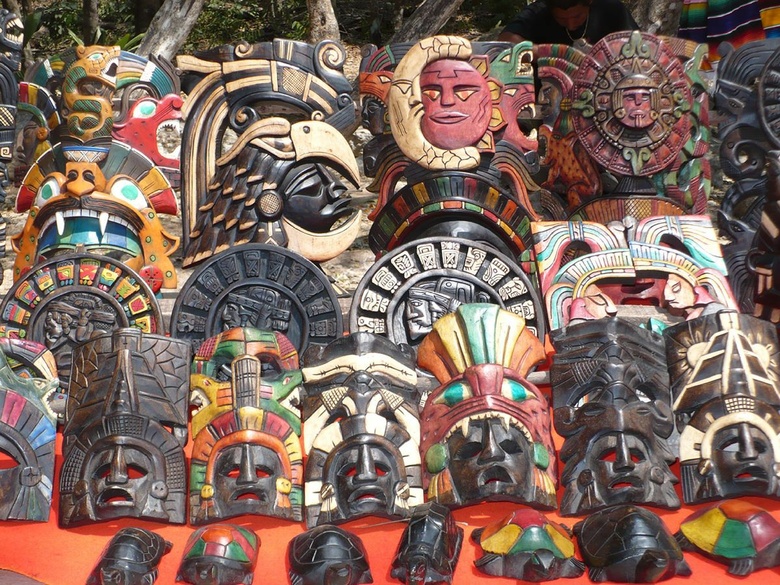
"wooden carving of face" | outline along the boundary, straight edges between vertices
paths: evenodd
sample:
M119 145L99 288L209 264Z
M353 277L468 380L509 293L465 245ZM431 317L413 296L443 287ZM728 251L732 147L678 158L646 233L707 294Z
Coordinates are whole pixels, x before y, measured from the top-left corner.
M490 121L492 104L490 91L484 77L471 65L463 61L448 59L441 59L433 62L425 67L420 76L420 83L424 113L421 123L421 130L426 139L439 148L453 149L476 144L486 132Z

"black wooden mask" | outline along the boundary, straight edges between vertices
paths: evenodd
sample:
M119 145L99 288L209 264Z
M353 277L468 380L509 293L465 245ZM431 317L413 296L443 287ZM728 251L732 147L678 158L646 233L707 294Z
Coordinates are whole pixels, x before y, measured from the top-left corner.
M65 527L129 516L174 523L185 523L186 485L186 468L182 445L186 440L186 428L174 426L180 421L186 421L189 347L186 343L158 336L143 337L137 329L124 329L91 339L74 351L73 386L64 435L64 462L60 482L60 526ZM177 397L173 403L168 397L172 395Z
M614 318L578 323L557 331L553 340L557 351L551 371L555 409L554 420L556 431L566 439L559 455L564 463L562 482L566 488L561 505L562 515L578 514L620 503L646 503L668 508L678 508L680 503L674 489L677 480L668 467L676 460L667 442L674 429L662 340L658 335Z

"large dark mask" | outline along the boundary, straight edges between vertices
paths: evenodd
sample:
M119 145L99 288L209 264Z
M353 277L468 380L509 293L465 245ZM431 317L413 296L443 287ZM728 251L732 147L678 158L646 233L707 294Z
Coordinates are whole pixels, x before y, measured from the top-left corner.
M251 585L258 552L259 540L255 533L251 530L230 524L218 524L196 530L188 539L176 580L192 585Z
M365 515L408 516L413 508L423 501L419 446L420 427L417 411L417 376L410 355L385 338L367 333L357 333L331 343L324 349L315 347L307 352L303 371L307 396L304 403L304 449L308 456L306 467L306 519L309 526L327 522L337 522Z
M300 440L299 388L302 381L297 352L289 340L281 333L250 328L236 328L208 340L201 346L194 362L192 382L192 400L199 408L192 421L195 442L192 455L190 481L190 520L194 525L244 514L268 515L297 520L302 520L303 492L303 467Z
M561 479L566 488L561 505L561 514L577 514L620 503L644 503L673 508L680 505L674 489L676 480L669 467L676 459L667 442L674 428L662 341L659 335L614 318L583 322L557 330L552 334L556 352L551 372L555 410L554 417L556 431L565 439L560 456L565 465Z
M695 503L716 498L752 495L780 497L780 416L777 411L780 400L778 388L778 350L777 339L772 324L729 311L699 318L666 331L667 353L675 391L675 410L682 429L680 440L680 455L683 495L686 503Z
M172 544L153 532L141 528L129 527L120 530L111 540L103 552L100 560L88 578L87 585L105 585L109 584L128 585L152 585L156 580L159 564L163 556L171 550Z
M555 452L550 431L550 417L546 397L524 377L544 356L542 344L526 327L522 317L493 305L471 304L459 307L456 312L441 318L420 346L418 364L432 372L442 385L428 397L422 416L423 431L421 449L424 455L429 497L447 505L466 505L487 499L516 501L547 508L556 508L555 490L557 481Z
M186 427L189 348L186 343L159 336L144 336L136 329L122 329L95 338L77 347L74 353L73 371L64 436L64 462L60 482L60 525L64 527L131 516L175 523L184 523L186 477L183 445L187 439Z
M4 352L0 351L0 458L4 459L0 470L0 519L47 521L50 512L54 471L54 446L56 431L56 416L49 405L47 398L58 386L57 382L40 379L27 379L17 376L9 366Z

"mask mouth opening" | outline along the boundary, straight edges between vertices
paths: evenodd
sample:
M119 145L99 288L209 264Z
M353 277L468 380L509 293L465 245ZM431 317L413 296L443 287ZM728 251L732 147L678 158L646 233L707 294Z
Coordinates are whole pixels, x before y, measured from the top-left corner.
M480 476L478 483L479 487L490 486L498 484L513 484L515 483L506 469L501 466L493 466L483 472Z
M759 482L763 483L769 481L768 472L762 467L754 465L750 465L738 471L734 476L733 480L740 483Z
M112 488L104 491L100 496L98 500L98 506L105 507L134 507L134 501L132 495L124 489Z
M382 506L386 505L386 498L384 492L376 487L372 486L368 486L355 490L349 497L348 504L357 506L370 505Z
M101 253L120 260L124 260L144 255L140 237L135 228L130 222L116 215L80 209L57 212L55 216L46 221L40 232L38 245L39 255L48 256L74 251L80 244L91 252Z
M615 479L610 483L609 488L613 490L631 489L635 489L640 488L644 485L641 479L635 476L622 476Z
M235 493L232 499L235 501L245 502L246 503L253 502L258 504L262 504L267 502L267 498L265 493L251 490L244 491L240 491Z

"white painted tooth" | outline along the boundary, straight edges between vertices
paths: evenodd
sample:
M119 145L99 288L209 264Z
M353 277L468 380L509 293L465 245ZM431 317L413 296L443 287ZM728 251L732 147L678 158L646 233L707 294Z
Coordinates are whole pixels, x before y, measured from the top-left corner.
M100 213L99 220L101 238L105 233L109 219L109 213L104 211Z
M465 418L460 421L459 420L458 426L460 431L464 438L467 437L470 422L468 418Z
M57 228L58 233L61 237L64 233L65 227L65 218L62 212L59 211L55 213L55 217Z

